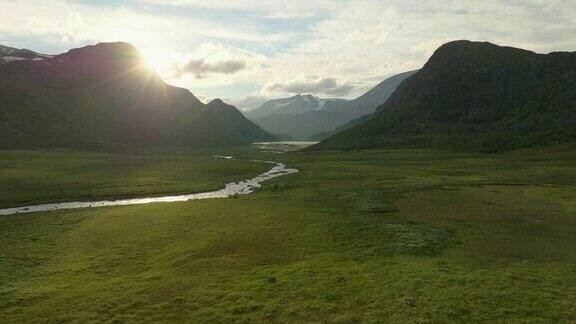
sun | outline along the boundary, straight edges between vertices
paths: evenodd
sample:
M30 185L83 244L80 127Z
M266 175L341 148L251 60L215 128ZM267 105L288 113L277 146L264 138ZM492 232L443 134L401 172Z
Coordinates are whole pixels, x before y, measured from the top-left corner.
M140 50L144 58L145 65L157 73L161 73L164 68L164 65L165 59L163 59L162 54L156 51L144 51Z

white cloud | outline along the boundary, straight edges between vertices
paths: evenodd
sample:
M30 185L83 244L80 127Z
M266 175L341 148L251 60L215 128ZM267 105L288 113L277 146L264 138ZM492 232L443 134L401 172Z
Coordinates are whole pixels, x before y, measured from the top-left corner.
M215 62L209 62L204 59L191 59L180 68L179 73L191 73L198 79L204 78L207 74L233 74L238 72L246 68L247 64L242 60L230 60Z
M271 99L268 97L257 93L255 94L251 94L244 97L239 98L235 99L230 99L231 104L239 108L244 110L248 110L256 108L263 104L265 102Z
M310 17L316 15L323 15L340 9L346 6L347 0L292 0L288 1L284 0L220 0L216 1L210 0L131 0L135 2L154 5L159 5L181 7L189 7L228 11L231 10L255 12L262 14L264 18L273 19L280 19L301 18Z
M160 46L180 47L184 44L205 42L209 39L219 39L229 41L240 41L264 43L271 43L289 40L294 35L284 32L266 33L250 23L231 25L209 19L194 17L159 15L150 10L137 10L130 7L119 5L113 7L97 6L60 0L41 1L37 0L0 0L0 38L29 37L35 37L37 41L47 41L51 42L60 41L66 43L88 43L120 40L132 43L140 47L153 44Z
M419 68L424 64L437 47L451 40L465 39L489 41L504 45L517 46L540 52L576 49L576 39L572 36L576 31L576 7L572 1L560 0L523 0L505 1L497 0L475 1L460 0L394 1L357 0L348 3L348 7L335 12L328 18L320 21L313 26L312 35L289 50L280 53L271 61L267 81L274 77L279 77L285 80L295 75L314 73L342 80L347 80L359 90L379 82L366 80L381 80L390 75Z
M253 99L245 96L262 98L297 92L312 92L317 94L352 97L390 75L421 67L436 48L447 41L459 39L483 40L543 52L558 50L576 51L576 7L573 0L487 0L481 1L459 0L291 0L131 0L115 6L95 5L69 0L0 0L0 40L33 40L69 48L94 42L123 40L134 44L146 55L164 76L181 76L170 82L213 96L220 91L222 97ZM196 9L211 12L206 15L186 15Z
M186 74L190 74L197 79L201 79L213 75L232 75L247 70L257 68L262 65L265 58L262 56L252 52L221 44L205 43L198 47L191 53L186 56L179 65L175 66L169 78L174 79L178 79Z

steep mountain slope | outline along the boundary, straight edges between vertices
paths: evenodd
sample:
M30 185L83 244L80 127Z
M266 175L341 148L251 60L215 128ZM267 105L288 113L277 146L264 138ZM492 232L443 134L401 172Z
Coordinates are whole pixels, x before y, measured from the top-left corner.
M330 130L339 125L347 122L348 118L345 114L336 112L321 110L295 114L276 114L254 119L253 122L269 132L276 134L285 134L297 139L305 139L316 133Z
M389 98L399 85L406 79L413 75L418 71L409 71L389 77L359 97L344 104L333 110L344 116L345 123L342 123L334 128L314 134L307 138L311 140L322 140L336 133L344 130L368 120L373 112Z
M246 118L236 107L229 105L218 99L214 99L204 107L202 118L202 124L211 125L218 125L217 131L228 134L232 138L238 138L245 142L266 141L272 141L276 140L276 137L270 134Z
M374 117L364 123L334 135L311 149L351 149L375 147L435 147L488 152L495 152L541 144L576 140L576 53L559 52L545 55L508 47L501 47L493 44L465 41L456 41L444 45L437 50L422 70L406 81L398 88L386 103L379 107Z
M288 98L272 100L265 103L260 107L247 113L247 117L267 131L278 134L286 134L299 139L322 139L337 132L336 129L341 130L353 125L353 121L361 117L374 112L378 106L384 103L402 81L413 75L417 71L410 71L393 76L383 81L361 96L351 101L340 99L320 99L311 95L298 95ZM364 117L360 120L364 120L368 117Z
M389 98L399 85L406 79L413 75L418 71L410 71L391 76L386 79L359 97L344 104L336 109L336 111L341 111L347 113L350 121L365 115L372 113Z
M374 114L367 114L350 121L345 124L338 127L329 131L318 133L311 136L307 138L308 140L313 141L321 141L337 133L341 132L354 126L359 125L367 121L374 116L372 115Z
M38 60L22 60L9 62L0 67L0 148L61 147L94 148L153 147L186 147L239 144L247 142L245 138L236 136L227 131L231 126L206 117L205 106L187 90L168 85L144 64L141 56L133 46L125 43L103 43L69 51L63 54Z

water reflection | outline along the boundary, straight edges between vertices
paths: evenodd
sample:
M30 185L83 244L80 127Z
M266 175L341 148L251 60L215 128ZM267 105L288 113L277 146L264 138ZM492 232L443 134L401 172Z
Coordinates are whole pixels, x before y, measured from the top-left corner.
M162 202L178 202L191 200L221 198L225 198L236 195L243 195L251 193L257 188L261 186L261 182L281 176L298 172L298 169L287 168L285 164L267 161L254 161L256 162L267 163L276 165L272 169L251 179L228 184L222 189L214 191L184 195L159 197L113 200L109 200L90 202L74 202L58 203L38 205L4 209L0 209L0 215L9 215L25 213L41 212L67 209L90 208L113 206L135 205Z

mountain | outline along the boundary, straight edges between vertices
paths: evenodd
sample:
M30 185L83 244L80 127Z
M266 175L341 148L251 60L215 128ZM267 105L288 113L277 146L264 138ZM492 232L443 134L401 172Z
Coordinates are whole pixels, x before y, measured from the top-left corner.
M168 85L144 64L143 58L133 46L127 43L117 42L99 44L71 50L63 54L52 56L44 56L40 59L13 60L0 66L0 144L0 148L63 147L97 149L135 147L189 147L242 144L257 140L265 140L270 138L269 134L254 131L257 127L244 118L225 109L227 117L215 118L222 109L213 109L204 105L188 90Z
M245 142L264 141L272 141L276 140L276 137L270 134L255 124L250 121L235 107L225 103L219 99L215 99L206 105L206 107L203 112L203 117L207 125L218 125L217 131L229 133L230 137L234 138L238 138Z
M456 41L441 46L421 70L401 84L385 104L379 107L374 116L366 122L339 133L312 147L311 150L330 149L352 149L382 147L431 147L486 152L499 152L518 148L576 140L576 52L558 52L547 54L540 54L520 49L499 46L484 42Z
M19 49L0 45L0 65L15 61L28 60L38 61L47 58L51 57L48 55L41 54L25 49Z
M308 140L313 141L321 141L337 133L341 132L354 126L359 125L367 121L371 118L372 118L373 114L367 114L350 121L345 124L338 127L329 131L318 133L311 136L307 138Z
M270 100L258 108L247 112L247 117L269 132L279 134L286 134L297 139L322 139L352 125L360 120L364 120L368 117L361 117L374 112L378 106L385 102L401 82L413 75L417 71L410 71L393 76L383 81L361 96L351 101L340 99L323 99L310 95L298 95L288 98Z
M258 108L246 112L246 116L255 123L267 131L274 134L284 134L286 136L298 139L304 139L311 135L321 131L329 130L346 122L347 118L345 115L334 111L347 101L343 99L322 99L309 94L303 95L299 94L289 98L276 99L268 101L263 104Z
M365 115L374 113L376 109L386 101L403 81L416 73L417 70L402 73L389 77L356 99L349 101L334 110L347 113L350 121Z
M298 114L312 111L323 110L331 110L345 103L346 99L321 99L310 94L299 94L291 97L271 100L264 103L259 107L255 109L246 112L247 118L255 119L271 115L280 114Z
M300 140L305 139L316 133L330 130L337 126L347 122L348 118L345 114L323 110L319 110L296 114L276 114L254 119L252 121L264 129L274 134L285 134L289 136Z
M389 77L372 88L367 92L355 99L351 100L333 110L343 116L346 122L326 131L313 134L307 138L310 140L322 140L336 133L344 130L361 123L369 119L371 115L379 106L385 102L402 82L416 73L418 71L409 71Z

